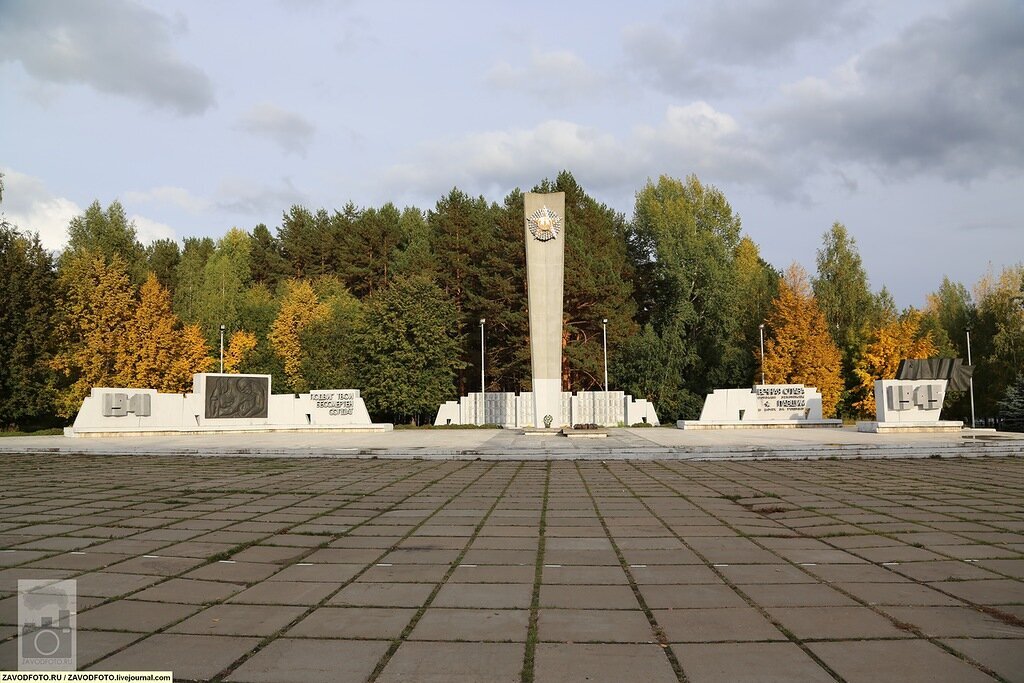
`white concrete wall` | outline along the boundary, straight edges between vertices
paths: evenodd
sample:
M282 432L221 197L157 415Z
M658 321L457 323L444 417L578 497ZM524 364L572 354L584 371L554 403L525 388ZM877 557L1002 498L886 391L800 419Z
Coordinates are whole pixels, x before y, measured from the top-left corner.
M72 427L72 432L141 430L146 431L178 431L253 428L313 428L317 426L338 426L369 427L373 425L359 390L321 390L302 395L288 394L269 394L266 418L232 418L206 419L205 411L206 374L194 375L195 393L181 394L163 394L151 389L116 387L95 387L85 399ZM143 402L135 396L148 398L149 415L140 415ZM104 400L108 402L110 415L104 415ZM319 401L312 400L312 395L318 395Z

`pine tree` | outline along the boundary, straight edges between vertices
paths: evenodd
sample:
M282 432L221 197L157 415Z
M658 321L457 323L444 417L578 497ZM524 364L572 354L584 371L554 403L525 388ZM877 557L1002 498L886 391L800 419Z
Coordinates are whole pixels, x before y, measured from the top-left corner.
M768 327L763 367L767 383L795 383L817 388L821 392L823 417L833 416L843 390L841 353L828 331L826 320L811 291L806 272L795 264L788 269L784 278L779 284L779 294L773 301L767 323Z
M892 320L869 332L871 341L867 344L857 362L854 372L858 380L858 385L855 392L857 399L853 406L863 416L873 416L877 412L874 396L874 381L882 379L894 379L901 360L930 358L938 353L930 334L921 332L921 313L911 308L898 319Z
M1004 396L998 405L1001 420L1000 429L1004 431L1024 432L1024 374L1019 374L1014 382L1008 385Z
M52 331L55 318L54 304L58 297L57 281L52 256L42 247L37 233L22 234L0 216L0 327L0 398L0 429L19 425L23 426L52 414L52 404L54 397L54 377L49 364L54 350Z
M362 211L343 235L342 240L345 257L339 260L339 269L344 283L355 296L361 298L387 286L389 280L395 276L395 267L399 256L404 249L406 236L401 227L401 214L393 204L387 203L380 210L372 208Z
M153 241L146 249L146 259L148 271L154 273L162 286L172 293L176 289L177 275L176 271L181 259L181 253L177 242L170 239L161 239Z

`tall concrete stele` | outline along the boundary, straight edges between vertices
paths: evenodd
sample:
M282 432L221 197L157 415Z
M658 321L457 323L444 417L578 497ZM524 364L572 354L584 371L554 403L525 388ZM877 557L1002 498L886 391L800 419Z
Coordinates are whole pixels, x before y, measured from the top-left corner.
M533 398L534 402L534 426L543 426L545 416L552 416L553 423L559 425L561 410L561 371L565 236L564 231L565 194L560 192L547 194L525 193L525 233Z

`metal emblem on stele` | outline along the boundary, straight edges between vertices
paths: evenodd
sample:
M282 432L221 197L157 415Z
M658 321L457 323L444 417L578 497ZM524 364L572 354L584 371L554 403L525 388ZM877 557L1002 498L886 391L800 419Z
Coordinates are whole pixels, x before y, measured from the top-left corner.
M546 206L544 206L528 216L527 223L530 231L534 238L540 241L547 241L556 238L561 228L562 219L557 213Z

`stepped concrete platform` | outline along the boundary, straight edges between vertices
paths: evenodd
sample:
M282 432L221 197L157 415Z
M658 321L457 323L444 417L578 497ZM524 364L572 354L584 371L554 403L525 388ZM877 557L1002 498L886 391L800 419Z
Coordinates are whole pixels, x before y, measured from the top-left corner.
M606 439L567 439L555 435L544 439L520 430L454 429L402 429L385 433L325 433L182 435L77 439L55 436L33 437L11 437L0 439L0 453L60 453L166 455L366 458L419 458L509 460L558 459L664 459L668 460L783 459L991 456L1024 456L1024 434L965 429L957 433L863 434L853 426L818 430L757 430L693 431L670 428L632 428L608 429Z

